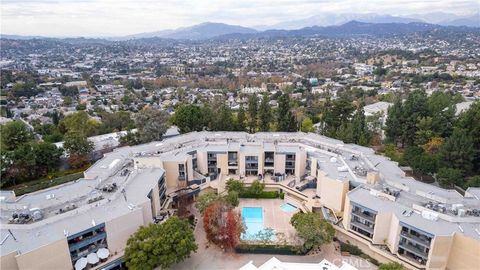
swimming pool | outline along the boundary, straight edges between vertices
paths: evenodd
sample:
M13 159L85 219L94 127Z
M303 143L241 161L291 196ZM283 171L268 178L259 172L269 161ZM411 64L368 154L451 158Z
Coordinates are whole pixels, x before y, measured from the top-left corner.
M263 221L263 208L259 207L243 207L242 210L242 217L246 227L244 232L241 237L242 239L247 240L253 240L255 239L255 235L264 228Z
M297 209L298 208L293 205L289 203L285 203L281 205L282 212L283 211L288 213L295 212L297 210Z

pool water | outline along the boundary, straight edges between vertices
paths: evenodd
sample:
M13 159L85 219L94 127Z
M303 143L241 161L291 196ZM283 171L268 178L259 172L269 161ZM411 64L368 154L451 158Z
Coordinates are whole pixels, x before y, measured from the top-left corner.
M246 240L257 240L257 234L265 229L264 225L263 214L263 207L242 207L242 215L243 221L246 227L245 232L241 235L241 239Z
M289 203L285 203L281 205L282 212L283 211L289 213L294 212L298 209L293 205Z

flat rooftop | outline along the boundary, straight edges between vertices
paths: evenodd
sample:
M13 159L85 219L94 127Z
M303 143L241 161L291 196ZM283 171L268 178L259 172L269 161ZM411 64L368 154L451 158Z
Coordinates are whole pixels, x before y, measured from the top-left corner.
M402 217L403 209L413 210L431 203L450 209L455 205L470 209L480 209L480 189L469 189L470 195L465 197L454 190L445 189L421 182L406 176L396 163L383 156L376 155L372 149L352 144L346 144L341 141L316 134L299 132L293 133L273 132L250 134L243 132L192 132L156 142L129 147L118 148L106 155L84 172L84 178L76 181L15 198L11 192L0 190L1 225L1 239L7 238L1 246L1 253L5 254L16 249L25 252L55 239L64 237L64 230L73 233L90 227L93 219L97 224L131 210L128 205L145 199L151 186L139 178L155 182L165 172L160 169L133 169L133 157L157 157L168 160L186 160L189 152L197 150L217 152L240 151L247 153L257 153L261 151L269 151L285 153L296 153L300 151L306 151L308 157L315 157L320 169L325 171L329 177L344 181L349 181L354 186L362 186L348 193L351 199L367 205L395 213L401 219L431 230L439 234L446 235L463 230L465 234L479 239L480 218L476 216L467 216L463 219L458 219L455 214L448 210L444 214L450 221L441 218L436 222L432 222L415 213L408 217ZM44 219L28 224L8 224L11 214L39 207L44 213ZM386 190L399 191L395 200L386 202L370 194L370 189L381 193ZM366 172L378 173L380 180L374 185L366 184ZM103 192L103 187L116 183L117 188L114 192ZM119 195L122 189L126 190L128 203ZM58 212L73 204L75 209L62 213ZM16 243L11 236L7 237L9 228L17 239ZM103 199L88 203L93 199L97 199L101 195Z

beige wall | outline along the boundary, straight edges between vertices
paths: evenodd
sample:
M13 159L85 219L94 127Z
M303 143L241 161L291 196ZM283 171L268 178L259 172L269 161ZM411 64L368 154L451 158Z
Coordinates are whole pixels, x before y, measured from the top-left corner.
M295 174L298 179L302 176L305 175L306 165L306 152L304 151L298 151L300 152L296 152L295 161Z
M428 260L427 269L445 269L448 259L448 255L450 252L451 245L453 240L453 236L436 236L432 241L431 245L431 249L429 253ZM480 265L477 266L480 267Z
M166 186L169 188L175 188L179 186L178 175L179 177L179 172L178 165L180 164L184 164L184 162L174 161L163 161L163 168L166 172L165 176L166 182Z
M228 175L228 153L224 153L226 154L217 154L217 168L220 168L222 176L223 175Z
M391 223L392 213L377 213L375 221L374 236L373 234L372 243L375 244L384 244L389 241L388 240L389 235L391 227Z
M144 219L143 208L138 208L133 211L127 214L111 220L105 223L105 227L107 235L107 240L108 248L112 255L119 254L123 254L126 243L128 239L131 234L135 233L140 226L144 225Z
M201 174L205 175L209 172L208 171L207 152L203 151L197 151L197 165L198 169Z
M351 212L351 207L350 200L348 196L346 196L344 206L344 210L342 223L344 228L347 230L351 229L350 228ZM318 185L317 183L317 191L318 189L319 183Z
M310 176L317 177L317 167L318 163L316 158L312 158L310 159L311 161L310 172Z
M330 178L331 177L326 176L324 172L318 169L317 193L320 197L320 200L323 205L331 209L338 214L343 211L344 207L345 198L348 191L348 181L342 181Z
M30 252L22 254L17 257L17 262L19 269L45 269L49 270L54 269L72 269L73 267L69 251L67 239L63 238L46 246L41 247Z
M274 173L279 173L283 174L285 173L285 169L286 155L284 154L279 154L275 153L274 158Z
M0 258L0 269L5 270L15 270L19 269L17 264L16 257L16 252L12 252L10 253L5 255L1 257Z
M245 175L245 153L241 152L238 152L238 166L239 174L241 175Z
M390 228L387 240L387 245L391 252L395 254L397 253L398 249L399 236L400 234L401 228L399 219L394 215L392 213L390 224Z
M475 239L466 237L459 233L455 233L454 235L447 266L447 269L480 269L480 240Z

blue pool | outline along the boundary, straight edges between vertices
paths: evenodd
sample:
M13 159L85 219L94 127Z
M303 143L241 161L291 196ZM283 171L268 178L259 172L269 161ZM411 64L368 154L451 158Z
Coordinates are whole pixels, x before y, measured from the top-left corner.
M245 225L246 226L245 231L241 236L241 239L246 240L257 240L257 234L265 229L264 225L263 214L263 208L259 207L242 207L242 218ZM272 241L273 239L275 237L272 237Z
M281 205L282 212L283 211L288 213L295 212L297 210L297 209L298 208L293 205L289 203L285 203Z

